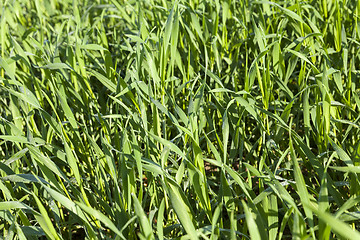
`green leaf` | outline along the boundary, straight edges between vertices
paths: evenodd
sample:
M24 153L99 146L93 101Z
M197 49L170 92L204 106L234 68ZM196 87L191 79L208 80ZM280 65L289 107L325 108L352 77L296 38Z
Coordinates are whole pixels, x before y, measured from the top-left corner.
M336 218L330 214L326 212L322 212L312 205L306 205L308 204L304 205L317 215L317 217L323 221L332 228L332 232L333 231L338 235L344 238L349 239L360 239L360 234L358 231L354 230L347 224Z
M154 238L152 231L152 228L147 217L146 216L140 203L136 196L132 192L132 195L134 203L135 213L138 217L142 231L145 237L148 239Z
M247 224L251 239L261 239L261 237L256 223L252 215L252 213L246 204L243 200L241 200L243 208L244 208L245 215Z
M23 209L32 210L32 208L25 204L21 202L17 201L8 201L4 202L0 202L0 209L1 211L5 210L16 209Z
M186 202L185 204L184 198L184 194L181 194L181 189L173 183L171 182L173 181L168 181L168 185L169 197L171 201L173 207L182 225L187 233L191 238L192 239L198 239L197 233L196 232L192 217L192 212L190 208Z
M88 214L93 217L97 219L110 229L116 234L120 236L122 236L122 234L119 230L109 218L99 211L84 204L80 202L75 201L76 205L77 205Z

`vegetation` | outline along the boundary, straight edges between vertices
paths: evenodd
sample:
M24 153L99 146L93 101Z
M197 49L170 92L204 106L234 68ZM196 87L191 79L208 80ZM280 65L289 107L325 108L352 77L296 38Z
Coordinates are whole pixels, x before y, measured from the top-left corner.
M0 228L5 239L259 239L359 239L360 199L360 68L360 1L348 0L279 1L183 0L170 1L162 0L0 0L0 178Z

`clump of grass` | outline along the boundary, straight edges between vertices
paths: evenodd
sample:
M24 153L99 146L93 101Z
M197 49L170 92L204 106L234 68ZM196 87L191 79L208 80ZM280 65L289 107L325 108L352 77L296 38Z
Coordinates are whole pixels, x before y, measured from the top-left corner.
M358 21L360 5L353 1L229 1L225 0L129 1L105 0L88 1L26 0L1 0L0 5L0 107L1 111L0 122L0 225L5 239L164 239L182 238L187 239L306 239L358 239L360 181L358 177L360 160L359 121L359 25Z

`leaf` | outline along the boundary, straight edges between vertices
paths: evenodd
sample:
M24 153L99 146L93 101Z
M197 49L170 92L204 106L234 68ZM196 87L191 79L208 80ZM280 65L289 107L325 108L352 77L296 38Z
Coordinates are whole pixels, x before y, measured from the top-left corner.
M15 71L12 70L14 69L11 69L7 62L1 57L0 58L0 67L2 67L10 78L12 80L15 82L17 82L15 78Z
M116 86L111 80L99 73L93 70L90 70L91 74L97 78L102 84L112 92L116 92Z
M25 204L21 202L17 201L7 201L3 202L0 202L0 211L14 209L22 209L33 210L32 208Z
M4 177L2 177L0 178L4 181L19 182L25 183L36 182L41 182L45 184L49 184L46 180L40 177L36 176L35 176L32 174L15 174L13 175L8 175Z
M342 167L330 166L330 168L338 171L345 172L360 173L360 166L350 166Z
M246 220L247 224L251 239L261 239L261 237L256 223L253 217L251 212L246 204L243 200L241 200L243 208L244 208Z
M336 218L330 214L326 212L322 212L320 211L312 205L309 205L305 204L305 207L309 208L310 210L316 214L318 218L319 218L331 227L334 232L340 236L347 239L360 239L360 233L357 231L349 227L349 225Z
M140 225L144 235L147 239L150 239L154 237L152 232L152 228L147 217L146 216L140 203L136 196L132 193L133 200L134 202L135 214L137 215L140 222Z
M19 151L11 157L5 161L6 166L7 165L9 165L13 162L16 161L21 158L28 152L28 148L25 148ZM0 137L1 139L1 135Z
M181 191L178 186L174 185L172 182L168 181L168 186L169 196L173 207L182 225L187 233L190 237L192 239L198 239L198 238L191 216L192 214L190 209L188 205L184 202L182 194L179 192Z
M57 233L50 219L46 209L45 208L38 197L33 192L33 196L36 202L40 212L40 214L38 213L34 213L35 218L36 218L40 225L42 229L43 229L47 236L51 238L51 239L60 240L60 238Z
M120 236L124 235L119 231L119 230L109 218L99 211L88 206L80 202L75 201L76 205L77 205L87 213L91 216L97 219L105 225L110 229L116 234Z
M52 70L65 69L73 69L70 66L64 63L52 63L48 64L44 66L40 67L40 68Z
M81 50L82 49L91 50L96 50L98 51L103 50L107 50L107 49L97 44L87 44L85 45L80 45Z
M12 94L13 95L17 97L25 102L29 104L37 109L41 109L41 106L38 100L35 96L29 89L22 87L21 86L22 91L21 93L8 88L6 90Z
M23 136L19 136L5 135L0 135L0 139L2 139L6 141L16 142L21 143L26 143L31 144L29 143L27 138Z
M348 166L349 167L354 166L352 161L348 154L341 148L329 137L328 138L328 139L331 145L336 152L338 156L340 159L341 160L345 162Z

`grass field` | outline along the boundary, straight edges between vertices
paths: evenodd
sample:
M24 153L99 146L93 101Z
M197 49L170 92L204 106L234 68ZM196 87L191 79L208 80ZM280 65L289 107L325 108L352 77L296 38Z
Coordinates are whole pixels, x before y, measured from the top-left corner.
M360 75L360 1L350 0L277 1L199 0L0 0L0 235L5 239L287 239L360 239Z

